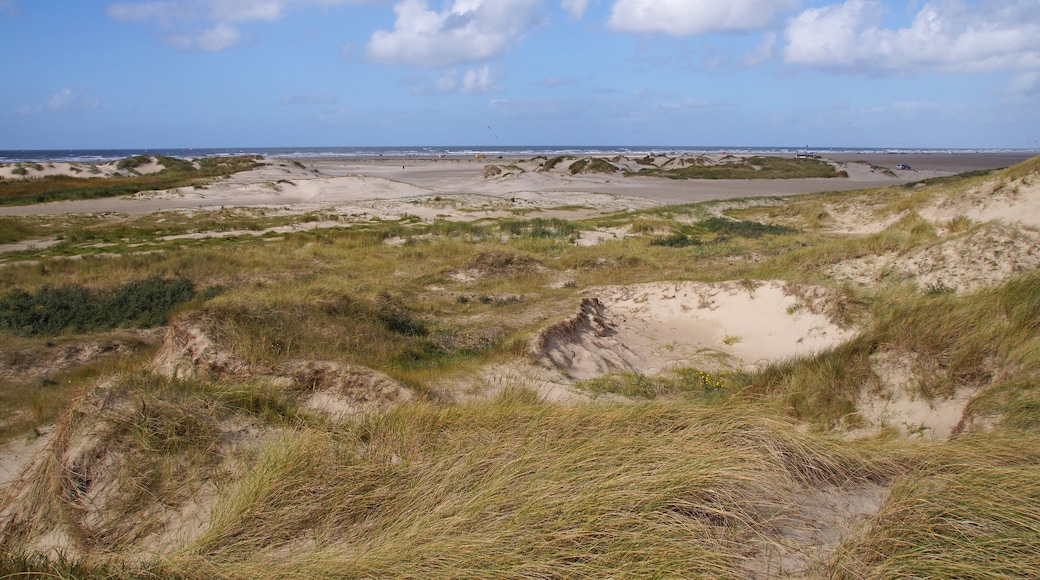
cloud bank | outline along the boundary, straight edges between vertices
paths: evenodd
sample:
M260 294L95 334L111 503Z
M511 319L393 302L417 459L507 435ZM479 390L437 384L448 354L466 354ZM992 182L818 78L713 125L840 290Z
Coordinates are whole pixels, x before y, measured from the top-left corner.
M945 73L981 73L1009 69L1040 69L1040 3L1033 1L1002 2L988 1L970 5L951 1L926 3L917 13L907 27L887 28L881 25L885 14L885 5L873 0L848 0L843 3L806 10L790 21L785 32L786 45L783 56L786 63L840 71L885 74L905 73L925 68L934 68Z
M431 10L427 0L403 0L394 6L396 19L393 31L376 30L366 46L366 55L371 62L386 64L400 64L427 67L447 66L471 62L485 61L501 54L541 19L543 0L453 0L448 7L440 11Z
M216 52L239 45L244 38L236 23L255 21L277 21L290 11L316 6L323 7L335 6L364 0L151 0L143 2L120 2L108 4L105 13L111 18L120 22L158 25L163 28L184 27L188 29L175 33L168 33L162 37L164 43L179 50Z
M617 31L643 33L660 33L677 36L686 36L717 32L731 32L758 29L771 24L776 18L778 13L797 6L800 0L730 0L722 2L715 0L615 0L607 23L609 28Z

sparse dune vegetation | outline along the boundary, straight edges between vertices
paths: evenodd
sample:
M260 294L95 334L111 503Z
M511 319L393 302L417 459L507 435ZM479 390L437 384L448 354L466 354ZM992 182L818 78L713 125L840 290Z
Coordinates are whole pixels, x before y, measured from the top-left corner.
M122 203L206 199L194 181L220 178L209 204L156 211L6 215L0 218L0 563L0 577L131 578L990 578L1040 575L1040 159L1001 170L904 184L868 163L837 164L826 160L654 155L637 158L539 158L474 164L450 186L404 183L399 162L365 169L252 158L199 163L144 156L114 163L109 178L41 176L29 165L5 168L0 194L9 204L87 196L76 181L107 192L157 190ZM606 187L685 180L845 178L878 179L869 189L666 204ZM251 203L222 207L230 190Z

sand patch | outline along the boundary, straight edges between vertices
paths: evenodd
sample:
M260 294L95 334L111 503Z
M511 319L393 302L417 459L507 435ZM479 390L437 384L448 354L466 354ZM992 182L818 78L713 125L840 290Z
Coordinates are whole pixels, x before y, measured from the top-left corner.
M332 361L314 360L288 361L274 368L249 364L234 352L211 337L205 329L204 321L183 317L173 321L166 333L162 347L153 360L153 370L162 375L176 378L211 377L243 380L258 379L298 392L302 407L336 418L340 418L406 402L412 399L412 392L387 375L365 367Z
M23 383L41 380L77 367L108 359L131 355L159 342L159 332L152 330L122 331L87 337L56 337L42 344L31 341L12 341L0 354L0 380Z
M796 288L779 281L760 283L729 282L713 284L690 282L667 282L587 289L576 314L541 331L532 343L532 350L547 364L564 372L573 379L582 380L617 371L627 371L657 374L679 368L698 368L704 370L754 368L788 358L807 355L830 348L851 337L852 329L843 329L822 312L820 306L825 289L803 290L800 297Z
M941 242L931 247L910 255L891 253L875 256L867 256L841 262L826 269L827 274L840 281L845 280L865 286L873 286L886 281L915 281L921 289L932 291L952 291L963 294L998 285L1011 278L1037 270L1040 266L1040 232L996 223L988 225L965 235Z
M281 366L281 372L292 379L294 387L303 390L302 407L336 418L341 418L374 410L379 408L406 402L412 399L412 392L384 373L363 367L330 361L311 361L292 361Z
M511 389L526 389L536 393L539 400L548 403L565 405L586 402L592 399L590 395L573 387L573 381L557 369L523 360L519 360L506 363L498 363L485 366L471 376L453 378L450 383L441 385L434 390L441 399L459 402L491 399Z
M938 200L934 204L918 212L924 217L934 222L948 221L962 216L978 222L985 222L997 220L1024 225L1034 228L1040 228L1040 177L1036 173L1009 180L1003 178L990 180L966 191L954 192Z
M43 449L47 444L53 431L53 426L38 429L38 434L33 434L32 438L21 438L10 441L0 446L0 495L2 495L5 489L16 480L21 472L30 462L36 453Z
M52 239L50 240L29 240L7 244L0 244L0 253L27 251L34 251L46 249L61 243L64 240L58 240Z
M746 567L754 578L770 579L811 577L818 567L822 566L844 538L855 531L858 526L878 512L888 494L888 488L877 483L841 486L805 487L792 493L786 511L772 523L777 534Z
M231 376L247 379L250 375L249 365L240 357L214 340L205 329L205 321L197 317L185 316L174 319L166 330L162 346L153 360L153 370L163 376L184 379L200 376Z
M881 351L870 356L870 364L880 383L878 389L862 392L857 403L858 414L870 426L852 431L848 435L855 437L875 434L885 428L893 428L906 436L937 440L946 440L960 431L968 404L986 385L980 385L958 388L950 395L940 395L929 398L922 395L920 385L928 377L941 372L934 364L929 364L909 353L899 353L891 351Z
M634 237L638 235L631 232L629 226L623 227L598 228L594 230L584 230L580 231L578 236L574 243L579 246L590 247L606 242L630 237Z

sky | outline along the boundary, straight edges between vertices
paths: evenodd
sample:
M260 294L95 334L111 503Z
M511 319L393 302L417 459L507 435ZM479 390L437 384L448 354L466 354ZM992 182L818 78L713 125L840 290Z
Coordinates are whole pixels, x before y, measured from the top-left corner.
M702 146L1040 149L1040 0L201 0L0 0L0 149L27 149L392 146Z

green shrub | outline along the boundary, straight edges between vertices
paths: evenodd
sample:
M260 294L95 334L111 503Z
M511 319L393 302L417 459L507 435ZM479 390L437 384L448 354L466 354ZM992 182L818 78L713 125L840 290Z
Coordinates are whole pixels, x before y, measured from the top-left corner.
M578 227L569 221L556 218L535 218L531 220L505 220L499 224L500 231L514 236L540 239L569 237L574 235L579 231Z
M698 226L721 235L729 235L750 238L759 238L763 235L779 235L797 233L797 229L786 226L779 225L763 224L756 222L734 220L721 217L713 217L698 223Z
M0 300L0 331L22 336L56 335L65 332L77 333L109 330L119 327L145 328L165 324L174 306L192 299L195 295L194 285L185 277L168 280L156 276L132 282L111 290L91 290L76 284L59 287L42 286L33 295L20 289L10 292Z
M569 166L569 171L572 175L594 173L602 173L607 174L617 172L619 168L601 158L587 158L576 161Z
M117 162L116 167L120 170L133 170L139 166L148 164L152 162L152 157L145 155L140 155L123 159Z
M650 246L658 246L678 248L702 244L700 240L696 238L692 238L686 234L681 232L677 232L668 236L656 238L650 241Z

